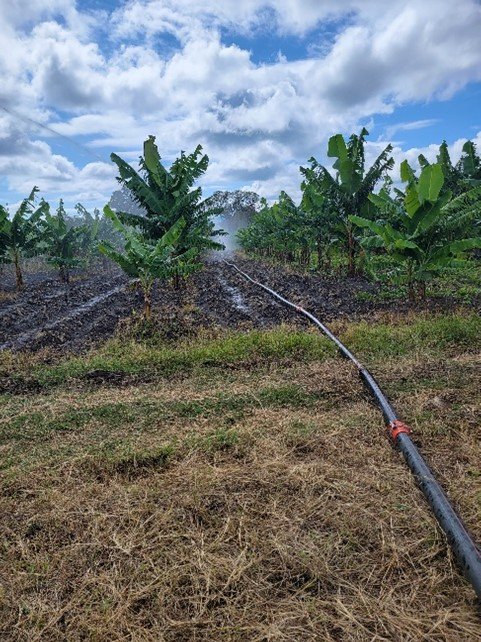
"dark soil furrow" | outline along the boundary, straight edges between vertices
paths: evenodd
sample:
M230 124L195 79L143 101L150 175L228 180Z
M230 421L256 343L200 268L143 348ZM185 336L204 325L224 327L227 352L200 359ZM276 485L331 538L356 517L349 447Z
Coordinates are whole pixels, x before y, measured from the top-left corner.
M27 349L36 350L48 346L58 349L78 351L113 336L119 320L129 318L134 310L141 310L141 295L138 290L126 287L129 279L116 269L100 270L96 273L76 278L68 288L49 272L28 275L26 290L18 295L12 294L0 303L0 349ZM154 318L163 324L163 319L177 317L186 307L195 310L195 327L270 327L283 322L294 323L304 327L306 322L258 288L250 284L223 262L221 255L206 263L203 270L193 275L181 290L175 291L171 284L158 283L153 292ZM234 261L254 278L268 285L292 301L301 305L323 320L374 318L380 313L408 312L413 308L407 303L372 299L379 293L380 286L363 278L339 279L318 274L300 274L283 267L237 256ZM423 307L428 310L453 310L453 300L429 300ZM479 307L474 301L471 307Z
M121 285L94 297L89 301L75 308L66 315L57 320L47 323L39 328L34 328L22 333L16 337L0 345L0 350L11 348L18 350L24 347L37 338L39 334L44 335L53 331L57 331L65 325L68 325L90 312L97 306L105 302L122 291L125 286Z

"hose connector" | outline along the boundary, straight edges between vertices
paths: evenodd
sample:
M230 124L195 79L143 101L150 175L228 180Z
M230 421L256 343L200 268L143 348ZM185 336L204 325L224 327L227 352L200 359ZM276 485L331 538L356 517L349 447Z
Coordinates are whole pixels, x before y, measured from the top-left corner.
M389 434L391 440L395 443L400 433L404 433L409 435L413 432L410 427L406 424L400 420L396 419L396 420L390 422L388 426Z

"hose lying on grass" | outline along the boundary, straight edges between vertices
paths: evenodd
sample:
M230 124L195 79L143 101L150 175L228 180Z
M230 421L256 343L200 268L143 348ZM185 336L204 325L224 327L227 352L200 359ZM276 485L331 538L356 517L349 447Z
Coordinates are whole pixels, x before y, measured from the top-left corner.
M393 408L372 375L331 331L314 316L303 308L291 302L272 289L257 281L241 270L234 263L223 262L253 284L261 288L280 301L306 317L311 321L332 341L336 344L342 355L351 361L358 368L359 374L365 385L372 394L382 411L392 441L401 451L408 466L415 476L416 480L432 509L452 549L456 560L475 590L477 597L481 600L481 553L452 506L449 500L416 446L410 437L411 429L399 419Z

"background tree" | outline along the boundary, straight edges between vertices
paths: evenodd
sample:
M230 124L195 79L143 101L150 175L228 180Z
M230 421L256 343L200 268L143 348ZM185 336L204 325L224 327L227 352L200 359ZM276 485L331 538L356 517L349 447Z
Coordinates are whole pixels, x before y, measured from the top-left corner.
M15 269L17 292L24 288L24 283L21 265L22 259L33 254L37 248L39 237L38 224L41 217L48 209L48 204L42 199L38 207L35 204L38 187L35 186L28 197L24 199L11 219L8 211L4 206L0 205L0 261L8 263L12 263Z
M119 252L109 241L104 241L99 244L100 251L117 263L128 275L137 279L142 291L144 299L143 316L148 322L151 318L152 296L152 290L155 280L159 278L165 280L177 275L186 276L199 267L196 258L199 251L195 248L191 248L182 253L178 252L177 244L178 244L186 224L182 218L178 219L159 239L150 241L141 234L124 225L109 206L105 206L104 213L112 222L116 230L123 236L125 243L124 252Z
M205 200L204 206L213 211L218 211L219 213L214 220L219 224L226 233L226 238L222 240L227 250L233 250L237 249L237 232L251 224L252 218L260 208L261 200L259 195L254 192L243 190L235 190L233 191L217 191Z
M218 210L223 217L230 217L239 216L243 217L245 221L249 222L250 218L258 211L261 198L257 193L245 190L235 190L233 191L217 191L205 200L205 204L211 209Z

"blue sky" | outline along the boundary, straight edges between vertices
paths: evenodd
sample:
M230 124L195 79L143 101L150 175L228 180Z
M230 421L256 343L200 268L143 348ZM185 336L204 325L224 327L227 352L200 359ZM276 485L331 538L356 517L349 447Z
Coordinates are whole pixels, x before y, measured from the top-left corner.
M297 197L300 181L298 169L312 154L324 163L327 139L339 131L347 135L365 125L370 132L368 154L376 155L381 147L392 141L397 162L407 157L414 162L420 151L433 159L440 142L446 138L455 160L468 137L481 145L481 5L474 0L458 0L455 13L449 0L393 0L222 0L77 0L0 0L0 108L0 144L0 202L15 204L36 184L52 203L62 196L71 209L80 200L87 208L102 207L117 186L109 155L113 150L135 165L147 134L156 135L161 154L168 164L181 149L190 151L200 142L212 161L202 184L206 195L218 189L251 189L273 200L282 188Z

